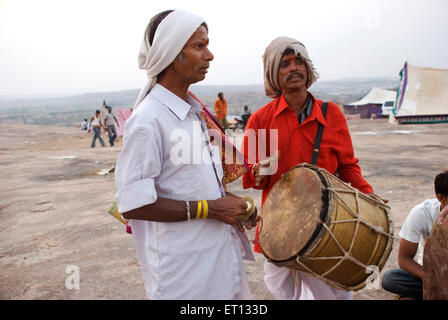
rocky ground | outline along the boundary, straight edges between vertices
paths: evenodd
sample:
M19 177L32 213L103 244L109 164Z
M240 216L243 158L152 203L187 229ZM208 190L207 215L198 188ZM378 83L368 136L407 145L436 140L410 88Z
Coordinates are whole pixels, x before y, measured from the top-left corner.
M142 278L131 234L126 234L124 226L107 213L115 193L114 174L98 175L99 171L109 168L113 165L121 149L121 140L113 147L103 147L89 148L92 135L75 128L44 126L1 124L0 129L0 215L0 299L144 299L145 295ZM437 173L448 169L447 124L393 126L382 120L349 120L349 124L356 155L359 159L364 176L382 198L388 199L392 212L396 236L408 212L416 204L425 199L434 197L433 180ZM263 256L256 254L256 262L246 262L246 269L254 299L273 299L272 294L266 289L263 279ZM395 299L393 295L382 290L365 288L354 293L354 299ZM259 208L261 192L253 190L243 190L239 180L229 185L229 190L237 194L253 196ZM65 284L72 274L73 266L79 268L80 280L79 289L69 290ZM395 239L394 247L384 270L397 267L397 253L398 243ZM249 231L249 238L254 239L253 231Z

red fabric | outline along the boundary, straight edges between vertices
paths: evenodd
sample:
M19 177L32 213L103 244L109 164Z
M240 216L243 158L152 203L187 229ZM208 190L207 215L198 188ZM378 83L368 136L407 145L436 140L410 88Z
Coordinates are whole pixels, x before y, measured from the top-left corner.
M333 174L337 171L340 179L350 183L354 187L365 193L373 193L373 189L364 179L361 174L361 170L358 164L358 159L354 157L354 152L349 132L345 118L336 104L329 102L326 119L324 119L321 109L322 101L314 98L313 112L300 126L295 111L287 103L282 95L254 113L249 119L246 127L241 150L250 168L256 163L260 161L258 154L254 155L248 155L248 141L256 140L257 148L264 148L268 157L274 155L270 153L271 142L270 135L272 129L278 129L278 148L280 155L277 172L266 178L260 186L255 186L255 180L252 170L242 176L243 189L252 188L262 190L262 207L271 189L281 176L294 166L304 162L310 163L314 146L318 123L322 123L324 127L317 165ZM258 242L258 227L257 225L254 250L261 253L261 249ZM259 129L266 129L266 134L260 134ZM250 129L254 129L255 137L251 137ZM261 141L261 146L258 145Z
M220 133L220 137L221 141L218 143L220 148L223 170L224 175L223 176L222 183L225 189L227 184L236 180L244 174L248 172L249 168L247 164L240 153L230 141L226 135L223 129L215 118L210 112L204 104L190 91L186 92L198 102L200 103L203 108L201 115L205 122L208 129L215 129ZM227 150L226 145L228 146L228 149L232 151L227 153L226 150ZM233 157L231 162L229 157Z
M132 112L132 110L127 108L123 108L125 109L121 109L115 110L118 126L116 129L117 133L117 136L123 136L124 132L125 123L127 119L131 116Z

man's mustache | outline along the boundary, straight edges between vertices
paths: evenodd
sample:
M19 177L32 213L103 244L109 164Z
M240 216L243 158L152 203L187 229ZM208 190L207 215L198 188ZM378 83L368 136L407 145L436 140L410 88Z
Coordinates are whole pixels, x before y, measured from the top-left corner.
M292 73L287 77L286 81L288 81L294 76L298 76L302 79L306 78L304 76L304 75L299 72L294 72Z

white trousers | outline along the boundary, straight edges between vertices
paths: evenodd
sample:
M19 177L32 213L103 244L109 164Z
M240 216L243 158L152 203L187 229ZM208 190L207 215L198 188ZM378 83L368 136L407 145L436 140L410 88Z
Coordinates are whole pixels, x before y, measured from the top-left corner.
M294 285L294 279L291 270L285 267L279 267L269 262L265 261L264 266L264 271L265 273L264 280L267 287L275 296L279 300L352 300L352 292L350 291L339 290L331 287L324 282L315 278L309 276L301 272L296 272L296 278L297 286Z

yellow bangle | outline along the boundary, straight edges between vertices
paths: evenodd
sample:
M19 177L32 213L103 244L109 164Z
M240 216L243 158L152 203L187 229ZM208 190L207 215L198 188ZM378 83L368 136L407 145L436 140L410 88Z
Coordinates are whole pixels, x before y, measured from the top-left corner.
M208 204L207 200L201 200L203 201L203 205L204 209L203 219L207 219L208 213Z
M198 201L197 214L196 219L199 219L201 214L202 201Z

